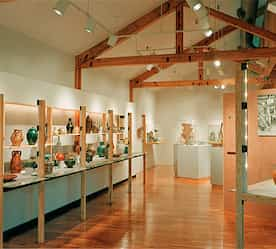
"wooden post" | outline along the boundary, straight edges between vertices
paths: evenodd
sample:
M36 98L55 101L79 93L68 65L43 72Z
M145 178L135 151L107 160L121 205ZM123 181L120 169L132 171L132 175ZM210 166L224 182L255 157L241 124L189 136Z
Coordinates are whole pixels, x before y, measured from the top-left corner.
M244 249L244 201L242 198L242 194L247 191L247 152L248 148L247 143L247 83L248 76L247 67L247 63L241 63L240 67L237 70L236 82L235 86L236 96L236 249Z
M132 153L132 113L128 113L128 153L129 157L131 157ZM128 160L128 192L131 193L132 189L132 159L130 158Z
M44 178L45 174L45 168L44 164L45 156L45 131L46 125L45 127L46 115L46 105L44 100L38 100L38 104L39 126L39 134L38 147L39 151L38 160L38 175L40 178ZM38 201L39 199L38 208L38 243L43 243L45 240L45 218L44 214L45 206L45 183L43 179L39 184L39 196Z
M108 125L109 123L108 132L108 141L109 146L108 155L108 159L111 160L113 159L113 112L114 111L110 110L108 112ZM110 164L109 167L109 173L108 196L108 202L111 206L112 203L113 193L113 179L112 164Z
M3 248L3 225L4 221L3 210L3 200L4 202L3 195L3 184L4 166L4 147L5 127L5 111L4 104L5 106L4 99L4 95L2 94L0 94L0 248Z
M144 113L142 116L142 120L143 136L142 141L143 157L143 182L145 186L146 183L146 149L147 137L146 120L146 116Z
M53 122L52 109L51 107L47 107L47 140L46 142L48 146L47 147L47 153L50 153L51 154L51 158L52 160L53 148Z
M184 12L184 8L183 3L180 3L176 8L176 53L179 54L183 53L184 50L183 45L184 47L183 38L183 28L184 24L183 22Z
M75 58L75 88L80 90L82 87L82 70L81 72L82 68L81 70L80 58L81 57L77 56Z
M133 93L134 89L134 85L132 80L130 80L129 85L129 102L134 102L134 91Z
M107 120L106 113L103 113L102 116L102 121L103 133L102 137L103 135L103 141L106 145L107 138L106 140L107 135L106 137L107 127Z
M80 144L81 148L80 157L80 163L82 168L86 168L86 108L85 106L81 106L80 109ZM82 221L86 220L86 171L82 171L81 174L81 219Z

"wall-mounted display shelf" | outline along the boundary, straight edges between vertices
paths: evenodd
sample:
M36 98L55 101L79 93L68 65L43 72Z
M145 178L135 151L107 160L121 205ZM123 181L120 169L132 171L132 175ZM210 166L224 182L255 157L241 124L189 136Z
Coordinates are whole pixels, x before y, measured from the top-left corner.
M28 125L31 118L35 120L30 127L36 127L27 132L28 140L24 135L25 132L20 132L21 126L17 123L19 119L12 119L13 115L9 115L9 109L4 107L9 106L4 101L4 96L0 94L0 120L1 124L0 131L0 211L1 215L0 222L0 247L3 246L3 191L8 192L31 185L36 185L38 188L38 242L41 243L45 241L44 233L45 221L45 204L47 201L45 198L45 184L52 180L73 175L80 174L80 190L81 210L81 220L86 220L87 173L95 169L102 167L108 167L108 203L112 204L113 188L113 165L124 161L128 161L128 176L129 192L131 192L132 180L132 159L139 157L143 157L144 172L144 184L146 177L146 165L145 150L140 153L132 153L132 114L128 112L128 117L127 122L122 115L114 115L112 109L105 113L89 113L85 106L81 106L79 110L66 109L46 106L45 101L41 100L37 101L37 106L27 106L28 109L33 108L31 115L24 115L28 120ZM12 166L19 171L10 173L16 175L15 179L4 183L4 176L8 171L8 162L4 156L11 155L10 151L17 151L12 154L15 159L10 161ZM10 143L4 140L11 129L18 126L19 131L15 131ZM103 142L109 150L103 155L99 143ZM126 151L115 144L124 142L123 147L127 146ZM92 116L92 125L87 118L88 114ZM7 119L11 121L12 125L7 125ZM125 123L129 126L125 129ZM16 110L22 105L19 105ZM125 133L127 130L127 137Z

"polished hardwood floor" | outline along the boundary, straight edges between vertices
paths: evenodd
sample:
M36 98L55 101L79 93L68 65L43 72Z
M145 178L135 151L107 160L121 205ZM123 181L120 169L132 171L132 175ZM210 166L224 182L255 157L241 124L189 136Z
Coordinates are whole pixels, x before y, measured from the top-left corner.
M149 170L147 175L148 183L144 190L141 173L133 180L133 192L130 196L127 191L127 182L115 187L114 196L114 202L112 206L108 206L106 192L89 201L87 205L88 215L87 221L83 222L79 221L80 208L74 208L46 223L46 244L36 245L36 229L31 229L11 238L3 244L7 248L18 248L22 247L35 248L116 248L124 249L129 248L136 248L215 249L230 249L235 248L235 218L233 214L223 212L223 192L221 188L212 188L208 181L190 181L173 178L173 167L156 167ZM276 224L265 220L261 220L251 217L246 217L246 249L276 249Z

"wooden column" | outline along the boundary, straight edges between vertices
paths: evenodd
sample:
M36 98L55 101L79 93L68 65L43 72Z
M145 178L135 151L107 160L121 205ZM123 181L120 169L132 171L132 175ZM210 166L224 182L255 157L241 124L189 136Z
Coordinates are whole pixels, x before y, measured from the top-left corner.
M38 100L38 104L39 126L39 134L38 147L39 151L38 160L38 175L41 179L45 177L45 168L44 164L45 156L45 135L46 137L45 131L46 125L45 127L46 119L46 105L44 100ZM45 208L45 183L43 179L39 184L38 209L38 243L43 243L45 240L45 214L44 216Z
M0 94L0 248L3 248L3 226L4 220L3 211L3 200L4 202L3 193L3 184L4 166L4 147L5 127L5 111L4 104L5 106L4 99L4 95L2 94Z
M128 152L129 158L132 154L132 113L128 113ZM132 187L132 160L130 157L128 160L128 192L131 193Z
M247 192L247 135L247 76L247 63L241 63L237 69L237 72L235 88L236 96L236 241L237 239L236 246L237 249L244 249L244 201L242 198L243 193Z
M86 167L86 108L85 106L81 106L80 109L80 144L81 148L80 157L80 163L82 168L85 169ZM86 171L82 171L81 174L81 219L82 221L86 220Z
M183 45L184 47L183 38L183 26L184 8L183 3L180 3L176 8L176 54L180 54L183 53L184 50Z
M199 61L198 64L198 80L203 80L204 78L204 66L203 61Z
M142 116L142 123L143 135L142 142L143 158L143 182L145 186L146 183L146 149L147 137L146 120L146 116L144 113Z
M102 116L102 121L103 133L102 137L103 135L103 141L106 145L107 139L106 140L107 135L106 137L107 127L107 120L106 113L103 113Z
M75 58L75 88L77 89L81 89L82 87L82 74L80 61L80 57L78 56L77 56Z
M108 140L109 148L108 155L108 159L111 160L113 159L113 112L114 111L110 110L108 112ZM113 190L113 183L112 164L110 164L109 167L109 175L108 180L109 178L108 189L108 203L111 204L112 204Z
M134 85L132 80L130 80L129 85L129 102L134 102L134 91L133 93L134 89Z

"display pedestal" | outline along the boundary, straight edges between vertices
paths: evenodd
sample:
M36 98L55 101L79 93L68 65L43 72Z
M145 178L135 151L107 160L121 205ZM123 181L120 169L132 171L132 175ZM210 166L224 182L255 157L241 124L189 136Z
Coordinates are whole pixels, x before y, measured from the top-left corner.
M192 145L178 144L174 144L174 157L175 177L182 177L195 179L199 179L206 178L210 177L210 145Z
M223 185L223 164L224 166L223 157L223 147L213 147L213 145L210 149L211 156L210 154L211 160L211 184L214 185Z

